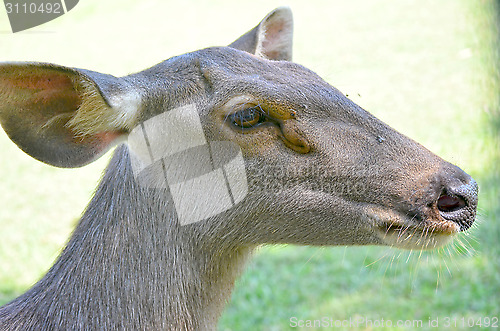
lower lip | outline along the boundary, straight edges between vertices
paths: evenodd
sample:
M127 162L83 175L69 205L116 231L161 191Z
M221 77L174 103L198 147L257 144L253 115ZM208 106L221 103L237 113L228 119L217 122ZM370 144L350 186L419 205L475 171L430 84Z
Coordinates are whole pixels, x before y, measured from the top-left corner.
M426 224L421 227L400 225L392 224L387 224L381 227L382 231L386 233L391 232L397 232L401 233L406 232L411 232L413 233L417 231L429 234L452 235L457 233L460 231L458 225L453 222L449 221L442 221L438 223L434 223Z

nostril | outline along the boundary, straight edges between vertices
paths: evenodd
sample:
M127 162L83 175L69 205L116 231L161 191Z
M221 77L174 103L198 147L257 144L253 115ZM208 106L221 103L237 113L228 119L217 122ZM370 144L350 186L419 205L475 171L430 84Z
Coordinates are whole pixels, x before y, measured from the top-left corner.
M445 195L447 194L440 196L440 197L437 202L437 208L442 212L453 212L463 208L466 206L466 202L462 197L456 196Z
M460 173L453 176L449 174L441 179L440 196L432 204L434 208L438 211L442 219L456 223L460 227L460 231L464 231L470 228L474 222L478 200L478 185L470 176L464 180L459 177Z

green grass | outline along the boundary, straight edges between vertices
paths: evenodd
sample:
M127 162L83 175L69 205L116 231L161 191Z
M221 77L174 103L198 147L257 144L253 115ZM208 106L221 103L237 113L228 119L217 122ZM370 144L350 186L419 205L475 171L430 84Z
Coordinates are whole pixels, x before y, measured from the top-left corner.
M220 330L288 330L293 316L303 320L327 317L339 320L362 317L373 320L422 320L425 330L429 319L459 318L500 316L500 118L499 37L498 3L491 0L393 1L386 0L366 1L287 1L295 13L295 60L315 71L359 104L389 124L470 173L481 184L478 222L468 236L461 236L454 246L435 252L409 252L377 247L347 247L323 248L282 246L261 248L237 284L232 300L219 324ZM257 23L267 12L284 3L272 0L243 3L222 0L173 2L123 0L118 8L111 2L82 1L69 14L26 33L11 35L5 14L0 9L0 60L31 60L51 62L120 75L143 69L171 56L207 46L227 44ZM34 161L16 148L1 132L0 141L0 305L23 292L47 270L64 244L93 190L106 163L106 157L85 168L74 170L56 169ZM409 329L393 327L384 330ZM381 329L360 327L355 329Z

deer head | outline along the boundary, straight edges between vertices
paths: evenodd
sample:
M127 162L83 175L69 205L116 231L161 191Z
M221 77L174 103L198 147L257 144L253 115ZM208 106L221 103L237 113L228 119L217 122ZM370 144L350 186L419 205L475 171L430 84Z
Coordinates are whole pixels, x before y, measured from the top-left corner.
M90 71L37 63L5 63L0 68L0 118L3 127L13 141L27 153L44 162L61 167L81 166L93 161L114 145L126 140L132 131L148 120L154 128L155 117L189 105L198 117L206 141L232 142L242 152L245 172L236 174L247 178L244 196L230 209L193 225L193 232L209 228L223 238L233 234L238 242L250 244L283 243L322 245L390 245L407 248L426 248L440 246L456 233L468 229L474 221L477 199L477 185L469 175L435 155L414 141L397 132L368 113L308 69L292 62L292 20L290 9L280 8L271 13L255 28L227 47L214 47L174 57L139 73L119 78ZM173 145L184 143L177 137L165 138L168 132L184 132L184 140L200 130L191 126L177 127L183 120L180 112L181 119L157 130L155 144ZM134 150L136 144L130 143L132 159L141 153Z
M27 293L0 309L0 327L63 329L93 328L142 329L147 325L154 329L193 329L214 328L238 273L238 267L254 246L269 243L285 243L315 245L385 245L413 249L435 248L446 243L457 233L471 227L475 217L478 187L469 175L378 120L308 69L292 62L292 17L289 8L279 8L267 16L259 25L227 47L213 47L174 57L141 72L123 77L116 77L91 71L40 63L5 63L0 65L0 123L11 139L24 151L40 161L59 167L79 167L93 161L113 146L119 144L96 193L62 255L45 277Z

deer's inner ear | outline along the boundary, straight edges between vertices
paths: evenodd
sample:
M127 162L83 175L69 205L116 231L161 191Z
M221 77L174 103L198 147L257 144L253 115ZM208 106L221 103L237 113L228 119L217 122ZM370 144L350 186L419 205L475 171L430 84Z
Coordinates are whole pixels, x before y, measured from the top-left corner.
M61 167L78 167L90 163L120 141L135 124L141 99L137 92L123 79L95 72L42 63L0 63L0 122L6 133L23 151L42 162ZM109 100L114 101L110 105Z
M290 8L286 7L280 7L269 14L254 28L228 46L271 60L281 60L292 61L293 30L293 17Z

